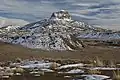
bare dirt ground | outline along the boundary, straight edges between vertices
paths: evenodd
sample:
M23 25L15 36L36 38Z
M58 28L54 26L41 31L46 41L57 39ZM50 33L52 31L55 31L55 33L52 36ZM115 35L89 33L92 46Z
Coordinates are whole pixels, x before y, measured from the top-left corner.
M88 46L78 51L65 51L61 52L55 51L45 51L41 50L29 49L21 46L9 44L8 43L4 43L0 42L0 61L13 60L16 58L19 58L17 57L24 59L30 58L34 57L40 59L45 58L60 59L70 59L85 60L87 61L95 59L97 57L98 57L103 60L111 60L120 61L120 48L116 48L105 46Z

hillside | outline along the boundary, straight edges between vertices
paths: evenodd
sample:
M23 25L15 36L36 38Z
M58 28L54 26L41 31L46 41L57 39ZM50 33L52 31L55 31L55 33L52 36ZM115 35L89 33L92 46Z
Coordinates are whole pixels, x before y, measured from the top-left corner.
M41 59L42 58L60 59L70 59L85 60L85 61L87 60L91 60L95 59L96 55L97 56L102 59L105 60L115 60L120 61L119 56L120 56L119 52L120 54L120 49L118 48L109 47L109 48L106 46L101 46L103 47L97 46L90 46L80 50L81 51L74 51L76 52L70 51L65 51L61 52L55 51L45 51L33 49L24 48L24 47L18 45L14 45L6 43L2 43L1 41L0 46L1 44L0 49L0 57L1 55L0 61L9 60L13 60L18 57L25 59L29 58L29 59L33 57Z

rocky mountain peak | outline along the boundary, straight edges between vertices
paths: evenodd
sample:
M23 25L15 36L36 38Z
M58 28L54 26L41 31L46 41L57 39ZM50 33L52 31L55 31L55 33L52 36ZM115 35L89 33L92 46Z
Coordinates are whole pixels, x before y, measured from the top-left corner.
M51 19L59 19L62 20L60 19L65 20L71 20L71 17L69 13L67 12L69 11L61 10L57 12L53 12L50 18Z
M83 22L79 22L74 20L72 20L70 15L67 11L63 10L57 12L55 12L51 15L50 19L43 19L43 20L28 24L24 26L17 28L13 30L6 30L1 29L0 31L1 41L2 41L14 44L19 44L29 48L35 49L50 50L61 50L59 51L69 50L73 51L82 49L84 47L84 43L77 37L81 34L89 32L99 31L99 29L91 26Z

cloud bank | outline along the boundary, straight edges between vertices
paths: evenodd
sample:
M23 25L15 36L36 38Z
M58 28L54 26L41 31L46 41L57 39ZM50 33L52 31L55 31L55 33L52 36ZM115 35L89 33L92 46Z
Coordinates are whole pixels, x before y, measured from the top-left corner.
M54 12L63 9L68 10L74 19L87 22L88 23L94 25L99 25L103 27L114 29L120 29L120 0L0 0L0 16L3 17L9 18L20 19L25 20L31 22L43 19L44 18L49 18L52 12Z
M1 17L0 18L0 27L2 27L10 25L19 26L23 26L27 24L28 24L30 23L24 20L18 19L12 19Z

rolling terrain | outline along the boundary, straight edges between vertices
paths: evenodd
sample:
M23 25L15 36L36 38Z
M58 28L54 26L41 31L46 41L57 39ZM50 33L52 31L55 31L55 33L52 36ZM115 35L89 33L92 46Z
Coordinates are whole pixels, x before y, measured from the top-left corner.
M6 43L0 42L0 57L1 55L0 61L13 60L19 57L23 59L28 59L29 57L29 59L34 57L38 59L46 58L55 59L68 59L83 60L87 61L92 60L96 58L96 56L103 60L113 60L120 61L119 57L120 55L120 50L119 48L115 48L106 46L88 46L78 51L61 51L63 52L59 51L45 51L37 49L31 49L27 48L17 45L10 44Z

